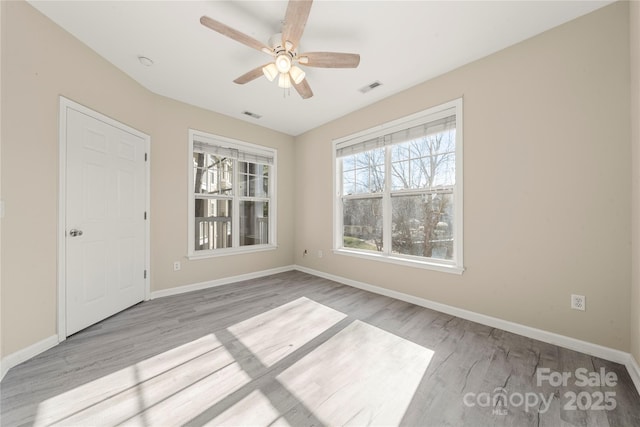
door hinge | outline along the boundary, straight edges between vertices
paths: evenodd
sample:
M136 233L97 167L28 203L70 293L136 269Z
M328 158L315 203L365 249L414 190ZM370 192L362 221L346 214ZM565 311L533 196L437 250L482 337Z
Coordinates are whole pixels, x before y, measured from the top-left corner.
M145 153L144 159L146 163L147 160L148 162L148 153Z
M145 210L144 215L144 220L148 219L147 218L147 213Z
M148 278L147 277L147 270L144 270L144 279Z

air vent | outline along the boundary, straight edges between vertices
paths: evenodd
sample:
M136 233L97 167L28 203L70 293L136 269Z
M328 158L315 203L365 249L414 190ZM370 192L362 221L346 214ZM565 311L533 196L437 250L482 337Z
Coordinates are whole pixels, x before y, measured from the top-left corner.
M378 81L375 81L359 89L360 92L364 94L382 85L382 83Z
M243 111L242 114L253 118L256 119L260 119L262 116L258 114L248 111Z

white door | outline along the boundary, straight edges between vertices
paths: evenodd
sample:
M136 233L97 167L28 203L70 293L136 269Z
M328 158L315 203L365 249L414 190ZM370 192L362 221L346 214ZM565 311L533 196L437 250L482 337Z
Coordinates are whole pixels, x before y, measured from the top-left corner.
M146 192L145 139L81 112L68 108L66 115L66 198L65 229L66 336L70 335L143 300L145 295L146 231Z

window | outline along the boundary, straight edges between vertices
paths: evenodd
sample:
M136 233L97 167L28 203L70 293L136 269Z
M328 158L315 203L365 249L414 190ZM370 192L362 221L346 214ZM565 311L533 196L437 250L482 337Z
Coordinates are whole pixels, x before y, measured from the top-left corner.
M190 195L189 218L189 257L196 258L275 248L275 188L276 150L205 133L191 130L189 134L190 145L189 164L189 191Z
M340 253L458 273L462 273L462 98L360 133L334 141L336 180L334 247Z

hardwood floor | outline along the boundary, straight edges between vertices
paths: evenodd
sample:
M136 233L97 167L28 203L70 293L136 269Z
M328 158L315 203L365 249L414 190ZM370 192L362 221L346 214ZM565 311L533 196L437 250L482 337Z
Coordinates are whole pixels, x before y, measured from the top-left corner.
M640 398L624 366L305 274L296 271L141 303L77 334L39 356L11 369L0 385L2 426L35 425L139 425L144 426L203 425L308 426L359 425L456 426L640 426Z

